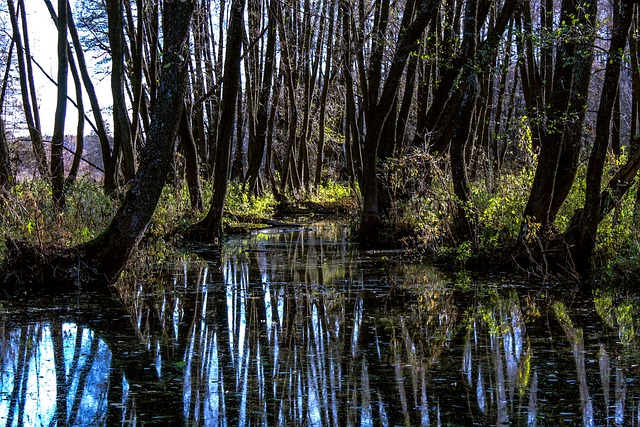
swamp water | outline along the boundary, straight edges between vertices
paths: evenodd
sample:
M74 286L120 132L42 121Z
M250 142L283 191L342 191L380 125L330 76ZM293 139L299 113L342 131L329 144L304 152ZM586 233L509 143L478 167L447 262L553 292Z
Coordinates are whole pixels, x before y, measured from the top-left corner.
M635 297L606 290L584 295L562 288L525 285L499 279L461 284L425 266L406 263L401 253L361 250L347 242L347 228L318 222L296 230L270 230L247 237L231 237L218 254L199 247L154 267L155 275L140 273L120 302L103 297L70 296L40 301L0 301L0 426L126 425L255 426L640 425L640 350L636 331L640 303Z

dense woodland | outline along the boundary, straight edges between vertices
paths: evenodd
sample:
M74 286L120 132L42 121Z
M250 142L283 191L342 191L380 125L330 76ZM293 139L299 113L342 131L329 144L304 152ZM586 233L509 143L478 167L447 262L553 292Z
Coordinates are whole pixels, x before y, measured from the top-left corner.
M49 185L52 209L62 217L69 215L68 194L79 179L85 133L99 141L102 189L117 205L109 224L92 239L67 249L50 249L34 256L15 240L7 244L8 267L26 258L54 265L61 283L82 280L100 287L114 281L147 230L166 184L179 180L188 190L192 223L187 236L214 244L222 242L224 205L231 182L252 199L271 194L281 205L306 199L331 182L349 186L358 203L357 237L364 245L402 241L460 261L516 253L512 261L543 274L560 271L580 278L610 262L613 254L637 254L635 178L640 167L640 150L636 148L640 110L640 74L638 54L639 6L634 1L588 0L307 0L296 2L284 0L77 0L73 7L64 0L44 0L58 29L57 104L53 134L46 142L38 113L38 98L33 81L38 69L29 47L31 1L7 0L2 45L3 84L0 101L4 119L12 98L18 99L39 179ZM20 198L15 136L2 125L0 136L0 184L5 202ZM94 88L95 71L87 66L89 56L101 58L111 80L112 109L105 110ZM78 122L73 157L65 156L65 123ZM79 265L85 265L60 274L60 264Z

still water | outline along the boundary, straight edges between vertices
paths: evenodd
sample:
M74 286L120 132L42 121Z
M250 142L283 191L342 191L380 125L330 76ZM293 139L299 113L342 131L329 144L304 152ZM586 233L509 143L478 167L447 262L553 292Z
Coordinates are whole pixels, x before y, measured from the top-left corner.
M364 251L348 243L347 227L317 222L301 229L265 230L250 236L230 238L219 253L202 248L170 256L159 253L149 272L135 270L122 282L120 299L80 295L37 301L0 301L0 426L137 426L148 425L231 426L268 426L613 425L640 426L640 351L637 334L639 306L636 296L605 290L585 294L563 286L526 285L501 278L478 281L451 278L428 267L407 262L403 254L391 251Z

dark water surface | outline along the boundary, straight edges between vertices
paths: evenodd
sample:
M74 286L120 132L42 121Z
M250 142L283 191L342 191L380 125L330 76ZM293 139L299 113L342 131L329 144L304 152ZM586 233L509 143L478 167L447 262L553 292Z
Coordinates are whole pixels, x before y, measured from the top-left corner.
M584 295L563 286L547 287L513 283L503 278L459 284L427 266L404 263L402 253L360 250L347 242L347 228L319 222L303 229L271 230L248 237L231 237L218 255L200 247L154 266L155 275L139 272L138 279L125 284L122 301L78 296L37 301L0 301L0 426L125 425L269 426L608 425L640 426L640 351L637 334L639 306L637 297L605 290Z

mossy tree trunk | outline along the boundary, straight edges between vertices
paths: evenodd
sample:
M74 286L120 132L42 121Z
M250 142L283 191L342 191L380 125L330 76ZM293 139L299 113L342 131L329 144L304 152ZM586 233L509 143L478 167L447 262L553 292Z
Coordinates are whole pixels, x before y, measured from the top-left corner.
M183 106L187 84L189 33L193 3L165 0L163 26L164 54L157 98L157 106L152 115L149 134L142 155L139 169L123 201L111 222L99 236L88 243L53 254L40 254L35 250L23 251L25 246L13 245L12 251L13 257L9 257L8 268L0 279L4 292L25 294L28 290L41 289L52 292L79 289L105 291L116 280L147 229L158 202L174 157L176 136Z
M138 171L121 205L110 224L97 238L77 249L100 283L112 283L123 269L133 250L139 242L147 228L158 202L174 157L176 136L181 116L187 84L189 33L190 24L194 3L164 0L162 71L157 96L157 103L152 115L149 134L143 150Z

